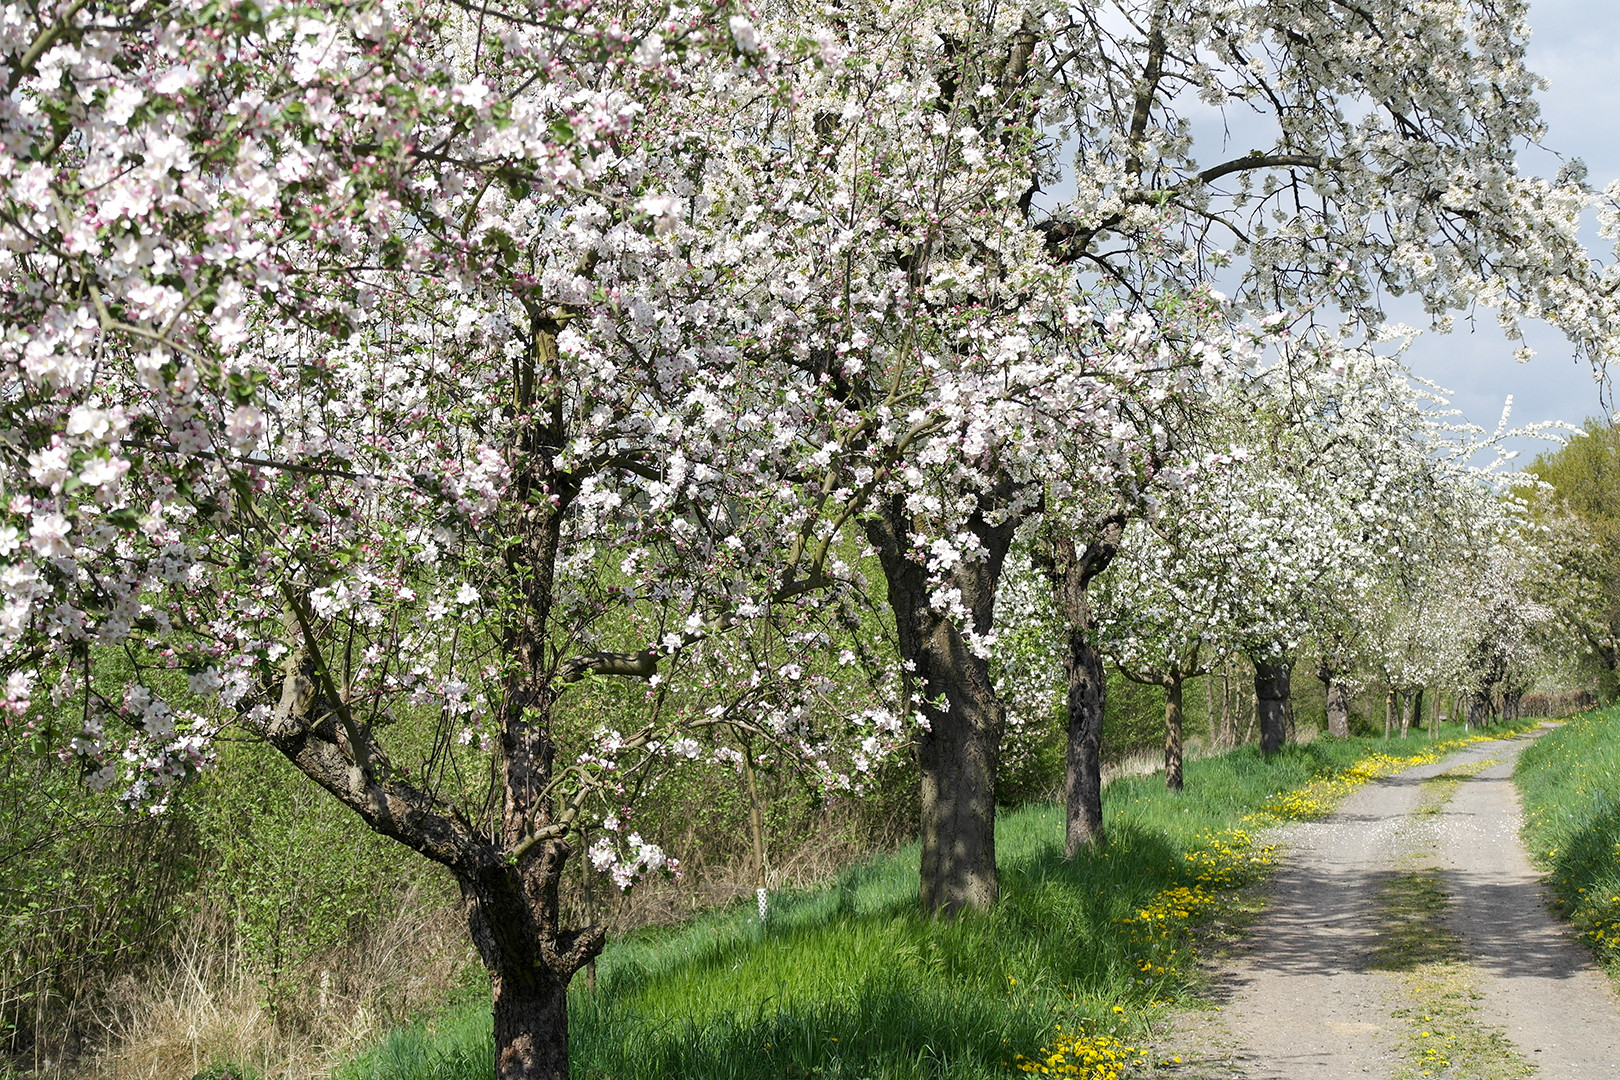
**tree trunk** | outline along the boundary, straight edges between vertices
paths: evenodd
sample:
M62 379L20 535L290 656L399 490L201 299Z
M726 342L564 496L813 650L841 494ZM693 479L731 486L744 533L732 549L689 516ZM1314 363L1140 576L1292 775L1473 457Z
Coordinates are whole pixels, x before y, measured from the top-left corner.
M1238 744L1237 720L1234 711L1234 696L1232 684L1232 671L1233 661L1229 659L1221 674L1222 692L1220 731L1220 745L1224 748L1235 748Z
M593 929L572 934L556 933L557 880L544 873L524 872L512 866L492 866L476 880L462 882L470 934L489 973L492 990L496 1080L565 1080L569 1076L566 986L575 972L600 950L600 934ZM564 845L551 846L538 860L543 870L567 857Z
M1102 810L1101 749L1106 700L1106 681L1102 657L1084 631L1071 630L1065 657L1067 684L1067 741L1065 763L1065 856L1071 859L1083 849L1106 844Z
M1400 734L1402 739L1408 738L1412 711L1413 694L1409 689L1401 692L1398 704L1400 716Z
M1348 719L1349 711L1349 698L1347 688L1335 678L1337 673L1332 670L1324 659L1318 666L1317 678L1324 684L1327 732L1331 736L1346 739L1349 735Z
M497 1080L566 1080L568 1073L566 989L573 975L601 952L605 933L596 925L565 931L560 922L559 891L573 849L550 793L556 747L551 721L560 683L548 629L562 519L579 489L578 478L556 470L557 452L566 442L560 414L529 395L558 393L556 322L531 311L534 331L515 414L534 418L516 426L516 442L508 449L513 479L503 502L505 518L494 526L502 538L509 613L499 639L504 684L495 717L499 732L499 817L492 830L474 826L462 812L412 783L405 770L393 767L365 717L349 711L348 697L325 659L306 596L290 583L282 584L292 638L302 641L288 654L280 702L261 730L281 754L378 832L449 868L462 888L470 933L491 978Z
M1289 662L1269 662L1256 659L1254 681L1257 717L1260 728L1260 742L1262 754L1269 757L1279 751L1286 737L1287 723L1286 715L1291 669Z
M1184 786L1183 769L1183 681L1179 674L1171 674L1165 684L1166 695L1165 706L1165 787L1171 791L1182 791Z
M1002 717L1000 705L987 690L989 681L987 673L979 686L958 686L943 714L933 709L932 730L922 738L918 757L921 776L921 833L920 900L924 911L950 916L965 908L989 908L999 897L999 886L995 853L995 784ZM971 666L957 656L929 665L924 671L948 679L971 671Z
M999 889L995 855L995 781L1006 712L995 691L986 659L976 656L962 632L948 616L934 609L926 566L913 558L913 519L902 498L893 498L867 521L866 532L877 551L888 583L888 600L895 616L900 657L912 663L920 710L928 726L917 746L921 779L921 827L920 900L925 913L950 916L965 908L986 908L996 901ZM958 563L951 578L972 618L972 631L983 636L991 630L995 596L1006 553L1020 519L1011 514L998 525L989 525L983 515L993 507L982 505L968 524L985 550L975 561Z
M768 854L764 823L763 800L758 786L751 739L743 738L739 740L743 751L741 763L749 804L748 818L753 850L756 889L768 888Z
M1106 843L1101 800L1101 744L1106 702L1106 680L1102 656L1093 643L1095 623L1085 591L1091 582L1111 561L1123 531L1123 517L1105 520L1081 555L1069 530L1055 523L1047 525L1036 547L1036 561L1053 587L1055 603L1065 625L1064 663L1066 680L1067 740L1065 764L1065 857Z
M1411 713L1411 726L1421 730L1424 724L1423 709L1425 694L1425 689L1420 686L1414 692L1413 703Z
M530 353L532 400L517 403L520 412L533 411L533 422L517 427L518 438L511 450L512 475L503 554L512 607L500 641L505 660L504 687L496 717L500 732L501 801L497 848L486 853L472 869L457 875L467 902L469 931L491 978L497 1080L566 1080L569 1072L565 991L573 975L600 953L606 935L600 926L563 930L559 916L559 888L573 848L563 837L541 838L557 820L558 809L549 793L557 749L552 720L559 689L556 657L548 639L563 516L579 489L579 478L556 470L554 451L565 443L565 433L555 413L544 405L557 370L556 323L532 311L535 333Z
M566 986L547 977L537 977L520 969L490 973L493 996L493 1034L496 1051L495 1077L499 1080L564 1080L569 1076ZM537 966L530 971L544 973L544 966Z
M1396 692L1392 687L1387 689L1384 731L1384 739L1388 740L1391 736L1393 728L1393 715Z
M1347 739L1350 735L1349 724L1350 702L1349 689L1344 683L1336 681L1328 688L1328 717L1331 734Z

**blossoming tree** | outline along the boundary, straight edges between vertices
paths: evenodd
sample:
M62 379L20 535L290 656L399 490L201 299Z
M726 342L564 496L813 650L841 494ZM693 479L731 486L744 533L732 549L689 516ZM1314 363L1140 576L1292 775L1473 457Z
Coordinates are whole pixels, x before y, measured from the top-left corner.
M1458 497L1451 487L1478 485L1469 470L1448 470L1461 452L1439 440L1443 422L1424 410L1429 392L1411 384L1400 360L1309 336L1285 344L1278 358L1213 390L1202 422L1187 425L1168 473L1180 481L1160 484L1152 515L1127 527L1116 564L1099 597L1099 643L1123 673L1136 680L1164 687L1166 694L1166 782L1173 790L1181 785L1181 689L1186 679L1203 674L1234 650L1247 650L1256 656L1257 684L1279 681L1265 668L1284 669L1308 636L1332 638L1338 627L1324 627L1402 548L1402 542L1429 522L1435 505ZM1262 709L1262 745L1274 751L1284 735L1283 717Z
M741 231L697 239L704 143L774 104L770 67L747 19L590 10L359 2L323 8L69 3L7 23L0 292L5 307L4 606L8 714L133 806L159 809L178 780L207 762L221 722L251 730L372 827L448 868L466 896L470 933L492 977L498 1076L567 1075L566 984L602 946L602 928L561 924L558 892L583 827L598 829L589 862L622 885L674 866L655 842L623 829L617 808L669 763L731 760L712 734L725 726L771 742L829 785L849 785L902 734L882 691L858 704L804 651L839 637L834 600L852 577L809 513L783 514L780 496L824 451L801 435L837 425L774 367L762 378L749 342L761 323L743 288L716 314L715 284L752 266L758 245ZM590 715L577 688L604 677L641 680L649 692L628 714ZM820 717L848 719L836 747ZM836 64L807 41L797 59Z

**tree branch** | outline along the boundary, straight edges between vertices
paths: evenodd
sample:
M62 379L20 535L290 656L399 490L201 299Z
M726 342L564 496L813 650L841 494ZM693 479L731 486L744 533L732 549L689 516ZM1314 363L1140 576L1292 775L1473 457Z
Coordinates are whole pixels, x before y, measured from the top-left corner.
M1320 168L1330 161L1320 155L1302 154L1266 154L1252 150L1248 155L1213 166L1200 172L1195 179L1197 184L1206 185L1229 174L1261 168L1288 167ZM1171 194L1179 193L1179 186L1165 190Z

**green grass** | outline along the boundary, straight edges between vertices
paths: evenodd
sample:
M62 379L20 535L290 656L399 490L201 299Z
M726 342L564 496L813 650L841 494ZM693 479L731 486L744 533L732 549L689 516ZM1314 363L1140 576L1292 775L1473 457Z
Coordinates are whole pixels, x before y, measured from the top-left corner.
M1620 976L1620 706L1585 714L1540 739L1523 753L1514 773L1525 803L1524 840L1533 858L1545 872L1563 913L1614 975Z
M1334 775L1374 750L1405 757L1423 753L1427 739L1318 741L1263 761L1252 748L1187 764L1187 792L1172 796L1157 776L1117 780L1105 792L1110 846L1068 862L1061 857L1061 810L1044 805L1002 813L997 834L1003 900L993 911L943 923L918 916L915 846L856 865L825 889L772 895L770 921L762 927L750 903L711 913L679 927L645 930L613 943L601 959L595 995L578 983L570 1001L573 1075L586 1078L828 1078L964 1080L1005 1076L1016 1053L1033 1054L1062 1027L1133 1039L1162 1008L1196 985L1194 928L1187 920L1148 932L1137 917L1161 891L1195 884L1200 867L1185 856L1195 851L1230 853L1230 832L1278 792ZM487 1080L493 1070L487 994L470 995L419 1024L399 1030L338 1075L344 1080ZM1222 884L1231 898L1263 871L1236 856Z

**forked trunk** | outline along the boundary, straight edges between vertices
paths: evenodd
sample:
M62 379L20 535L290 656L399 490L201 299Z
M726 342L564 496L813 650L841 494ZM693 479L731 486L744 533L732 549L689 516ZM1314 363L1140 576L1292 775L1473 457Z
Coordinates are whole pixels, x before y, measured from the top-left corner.
M912 664L921 711L929 726L917 745L921 780L921 831L920 898L924 912L949 916L965 908L988 908L999 894L995 852L995 783L1006 710L994 689L987 661L976 655L956 622L933 607L927 570L912 555L913 518L898 497L867 521L867 535L878 551L888 584L888 598L895 617L900 656ZM1014 514L995 527L976 514L968 524L985 550L977 559L957 565L951 579L971 615L975 634L988 634L992 624L995 594L1008 546L1019 521Z
M564 840L569 832L550 796L556 751L552 710L560 684L548 629L562 519L580 488L576 478L553 467L566 438L556 411L526 395L535 387L550 395L560 386L555 338L559 326L551 317L531 308L534 331L516 411L534 421L516 425L504 519L496 523L506 570L506 620L499 637L504 682L494 720L499 733L500 816L493 829L473 825L462 812L412 783L404 769L394 769L365 717L353 712L323 653L338 643L321 641L304 593L284 583L289 630L302 640L288 655L279 706L262 728L269 742L299 769L361 817L372 828L448 868L461 886L470 933L491 979L496 1080L566 1080L569 1072L566 991L572 977L601 951L604 935L597 925L567 931L560 927L558 893L573 848Z
M1165 723L1165 778L1166 788L1171 791L1182 791L1184 786L1183 766L1183 681L1179 675L1172 675L1166 680Z
M1257 717L1260 729L1260 747L1263 755L1270 756L1278 752L1286 739L1287 731L1287 703L1289 698L1291 665L1286 662L1270 662L1256 659L1254 680Z

